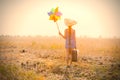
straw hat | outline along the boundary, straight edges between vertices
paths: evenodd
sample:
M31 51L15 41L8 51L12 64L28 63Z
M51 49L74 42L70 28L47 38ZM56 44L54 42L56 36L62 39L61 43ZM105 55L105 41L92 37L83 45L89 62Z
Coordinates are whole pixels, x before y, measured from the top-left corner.
M65 25L68 26L72 26L78 23L76 21L71 19L65 18L64 21Z

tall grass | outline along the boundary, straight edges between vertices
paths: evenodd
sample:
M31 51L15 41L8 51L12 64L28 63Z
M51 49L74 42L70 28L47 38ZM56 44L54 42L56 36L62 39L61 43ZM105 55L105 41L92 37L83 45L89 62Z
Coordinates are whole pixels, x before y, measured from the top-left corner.
M33 71L28 71L24 69L21 68L21 67L14 65L9 65L11 64L7 65L8 64L5 65L1 64L0 67L0 80L39 80L37 79L42 80L44 80L41 78L43 77L38 75Z

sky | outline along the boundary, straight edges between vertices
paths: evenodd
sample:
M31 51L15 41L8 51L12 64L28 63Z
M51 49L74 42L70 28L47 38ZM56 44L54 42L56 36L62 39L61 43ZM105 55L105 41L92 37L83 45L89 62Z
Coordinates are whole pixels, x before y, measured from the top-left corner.
M77 21L77 24L73 26L73 30L74 28L76 31L76 36L80 36L97 37L101 36L104 37L120 37L120 0L0 0L0 35L21 35L21 36L25 35L25 36L29 35L34 36L38 35L45 36L59 36L56 24L53 21L49 20L49 17L47 13L53 8L59 7L59 11L63 13L62 14L61 19L57 21L58 24L61 32L64 33L64 29L68 28L67 27L64 23L64 19L67 18L69 18Z

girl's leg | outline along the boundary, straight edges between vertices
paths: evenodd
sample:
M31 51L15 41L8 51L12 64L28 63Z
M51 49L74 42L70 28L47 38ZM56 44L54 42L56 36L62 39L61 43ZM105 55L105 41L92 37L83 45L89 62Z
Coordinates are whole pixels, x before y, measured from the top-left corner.
M72 49L70 49L69 54L69 65L73 64L72 63Z
M66 57L67 67L69 64L69 49L66 49Z
M71 49L66 49L66 58L67 66L71 65L72 63L72 49L70 48Z
M70 53L70 59L69 57L70 61L69 63L71 66L72 62L72 55Z

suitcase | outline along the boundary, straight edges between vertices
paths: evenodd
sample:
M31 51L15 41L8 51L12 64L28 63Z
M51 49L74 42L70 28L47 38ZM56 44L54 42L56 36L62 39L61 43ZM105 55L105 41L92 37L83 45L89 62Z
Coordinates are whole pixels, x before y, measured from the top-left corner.
M74 49L72 51L72 60L73 62L77 62L77 51L78 50Z

